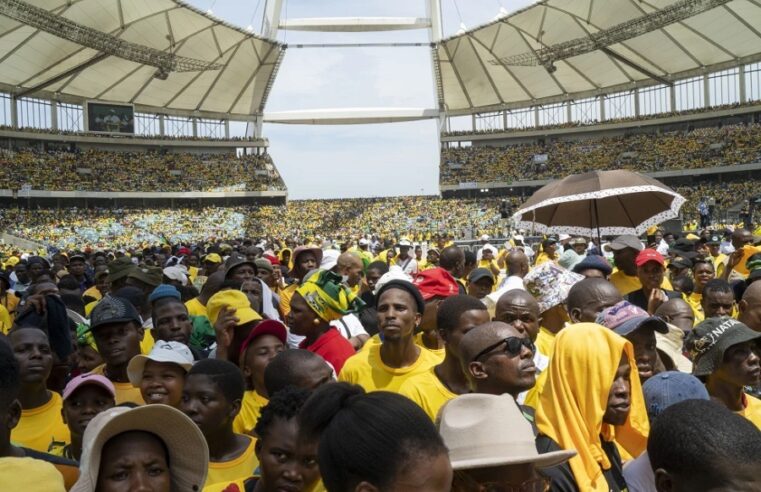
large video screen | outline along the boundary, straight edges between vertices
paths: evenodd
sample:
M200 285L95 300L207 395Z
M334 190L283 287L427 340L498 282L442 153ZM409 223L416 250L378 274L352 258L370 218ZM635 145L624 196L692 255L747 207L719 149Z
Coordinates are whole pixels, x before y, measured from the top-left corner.
M130 105L121 105L87 102L87 109L88 131L93 132L134 134L134 108Z

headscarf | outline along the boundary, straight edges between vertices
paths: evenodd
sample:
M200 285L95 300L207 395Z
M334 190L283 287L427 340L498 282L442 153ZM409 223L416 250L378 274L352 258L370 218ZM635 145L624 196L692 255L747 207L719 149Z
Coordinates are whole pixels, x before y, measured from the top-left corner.
M606 441L615 441L634 457L639 456L646 448L649 425L642 389L631 343L611 330L593 323L577 323L563 329L556 337L553 355L547 369L548 376L542 393L536 415L536 421L539 432L551 438L563 449L575 449L579 454L569 461L579 490L607 492L609 488L602 471L610 468L611 464L602 447L600 436ZM603 422L609 395L622 355L626 356L632 369L630 381L631 391L629 416L623 425L614 427Z
M97 346L95 342L93 334L88 325L83 323L78 323L76 331L76 340L78 346L88 346L97 352L98 352Z
M278 310L274 307L273 300L273 293L267 284L257 277L254 280L259 282L262 287L262 300L263 298L262 307L263 312L259 314L265 315L269 319L281 321L280 316Z
M338 319L347 314L361 310L365 304L345 286L341 282L341 277L333 272L324 270L315 270L308 273L300 287L296 290L305 300L309 306L322 320L328 322Z

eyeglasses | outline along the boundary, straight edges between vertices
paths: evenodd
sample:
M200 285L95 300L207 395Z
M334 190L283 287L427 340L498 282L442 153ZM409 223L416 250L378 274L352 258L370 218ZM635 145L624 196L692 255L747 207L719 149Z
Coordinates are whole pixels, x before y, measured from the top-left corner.
M466 472L455 472L452 487L452 492L545 492L549 491L551 484L551 479L547 477L539 477L525 481L519 484L506 483L500 482L478 482Z
M520 355L523 346L527 348L534 354L536 350L535 344L533 342L530 338L508 337L488 346L478 353L472 360L475 361L487 354L502 344L505 344L505 352L509 355L514 357Z

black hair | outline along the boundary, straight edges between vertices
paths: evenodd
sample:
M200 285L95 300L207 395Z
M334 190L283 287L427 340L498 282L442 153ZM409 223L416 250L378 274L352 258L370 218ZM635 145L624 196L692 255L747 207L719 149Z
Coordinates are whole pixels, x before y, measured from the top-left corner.
M439 259L439 265L446 270L452 270L456 268L457 264L463 256L463 251L458 247L453 245L446 247L440 252Z
M5 335L0 335L0 411L5 412L8 407L18 396L20 389L20 369L8 339Z
M761 433L752 422L734 413L721 404L708 400L688 400L669 406L655 421L650 432L647 449L653 470L661 468L670 473L685 477L709 477L719 479L717 472L722 465L761 465Z
M694 292L694 283L693 279L685 275L681 275L671 280L672 286L675 290L684 294L689 295Z
M715 267L712 261L707 258L697 257L699 258L695 258L692 262L692 271L694 272L697 266L702 264L706 264L711 266L714 271L715 271Z
M280 391L289 386L296 386L296 380L299 376L299 367L301 367L306 363L316 360L325 361L318 355L305 349L293 349L282 351L273 358L266 367L263 374L265 388L270 398Z
M82 298L75 294L61 294L60 297L67 309L74 311L83 316L85 315L85 304Z
M304 404L307 400L311 393L306 389L291 386L282 389L275 394L270 396L268 404L262 408L260 416L254 428L254 432L259 439L266 437L268 432L276 419L288 421L298 416Z
M385 262L381 261L374 261L369 264L365 270L365 271L374 270L378 270L381 274L382 275L388 272L389 268L387 264Z
M80 284L78 280L72 275L68 274L63 276L59 280L57 285L59 289L74 290L80 290Z
M366 393L362 387L345 383L331 383L318 388L306 402L299 417L300 430L308 438L319 438L318 462L326 490L335 491L353 490L358 483L366 481L381 490L389 488L399 474L418 457L434 457L448 452L432 421L419 406L402 395L383 391Z
M438 308L437 315L437 329L450 332L456 328L459 324L460 318L465 312L473 310L487 310L486 306L477 298L467 295L458 295L448 297L441 302Z
M236 290L240 290L243 282L239 280L231 279L226 278L219 287L218 291L227 290L225 289Z
M175 303L184 305L181 299L175 298L177 297L168 296L166 297L162 297L158 299L152 303L152 314L159 308L165 305L171 304L175 304Z
M709 292L726 293L734 295L732 288L726 280L716 278L711 280L706 283L703 289L703 297L706 297Z
M464 253L464 263L466 266L471 265L475 265L477 262L477 254L469 250L465 250Z
M238 367L230 361L219 359L205 359L197 362L192 366L187 376L200 375L209 377L219 388L229 402L242 399L245 391L245 381L242 373Z

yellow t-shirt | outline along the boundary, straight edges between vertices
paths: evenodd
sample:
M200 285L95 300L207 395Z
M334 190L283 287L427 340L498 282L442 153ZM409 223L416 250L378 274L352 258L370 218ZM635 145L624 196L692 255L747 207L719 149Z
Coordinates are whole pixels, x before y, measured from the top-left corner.
M535 343L538 353L548 358L552 357L556 335L544 327L540 327ZM547 378L547 370L546 366L542 371L537 374L535 384L532 388L528 390L524 399L523 404L535 409L538 407L539 397L545 385Z
M392 368L383 363L380 354L381 344L374 344L367 350L361 351L348 359L339 375L339 380L362 386L367 391L385 390L397 393L404 382L414 376L423 372L440 363L440 359L429 350L421 349L418 359L411 365L403 368Z
M0 330L2 333L7 335L11 328L13 323L9 312L4 306L0 305Z
M57 492L65 492L66 488L63 476L55 466L45 461L27 457L2 457L0 461L0 490L36 491Z
M206 306L201 303L197 297L186 302L185 305L188 310L189 315L194 316L206 316L208 315L207 311Z
M715 257L710 257L712 258L715 270L715 274L716 278L721 278L721 277L726 266L727 255L721 253Z
M413 401L424 410L429 417L435 422L437 416L442 406L450 400L458 396L447 388L436 375L432 366L429 370L408 379L400 386L399 393L407 397Z
M549 330L541 326L535 342L535 345L539 353L549 358L551 357L553 351L555 340L556 335Z
M741 411L737 413L751 421L757 428L761 429L761 400L749 395L743 394L746 400L746 404L745 408Z
M551 257L547 254L544 252L540 252L537 256L534 266L540 266L540 265L549 261L556 261L557 255L553 257Z
M6 291L5 297L0 301L0 305L4 307L10 314L12 318L15 316L15 311L17 307L20 300L16 295Z
M207 479L203 491L208 492L219 489L211 486L221 483L232 483L253 476L255 471L258 467L259 463L255 453L255 440L250 436L244 436L249 440L249 444L243 453L238 457L232 460L221 462L209 462Z
M115 403L118 405L127 402L132 402L143 406L145 403L140 392L140 389L135 387L129 382L117 382L111 381L115 389ZM95 374L104 375L105 363L91 370L91 374Z
M704 320L705 318L704 312L701 303L702 297L701 293L694 292L688 296L682 295L684 299L689 305L691 307L694 314L695 321L695 325Z
M642 289L642 285L637 276L632 276L626 275L622 270L615 270L611 275L609 281L618 289L622 296L625 296L634 291ZM661 288L667 290L674 290L668 278L664 275L663 282L662 280Z
M281 315L285 318L290 312L290 302L293 295L298 288L298 284L293 283L284 288L279 291L280 301L280 307Z
M480 268L484 268L492 272L496 270L497 270L498 272L499 268L496 261L492 259L493 260L485 260L483 259L478 261L477 267Z
M62 408L62 397L57 393L51 391L51 398L47 403L39 407L32 409L23 410L18 424L11 432L11 441L18 445L46 453L52 441L68 443L70 439L70 432L67 425L63 423L61 412Z
M250 434L253 430L261 414L261 409L268 403L268 399L260 395L256 391L252 390L244 393L240 412L236 417L233 424L233 429L235 433L244 434Z
M438 364L442 362L445 356L445 348L437 349L431 349L425 346L423 339L423 333L421 332L414 337L415 344L429 352L433 354L439 359Z

